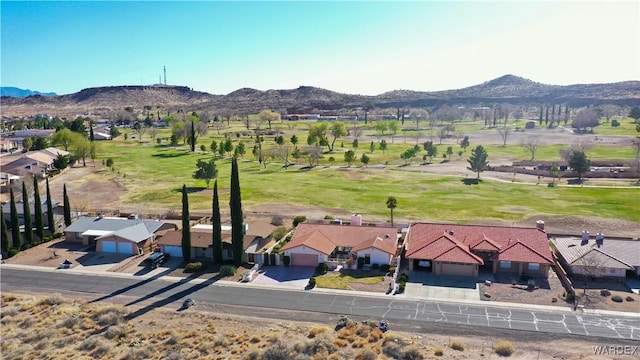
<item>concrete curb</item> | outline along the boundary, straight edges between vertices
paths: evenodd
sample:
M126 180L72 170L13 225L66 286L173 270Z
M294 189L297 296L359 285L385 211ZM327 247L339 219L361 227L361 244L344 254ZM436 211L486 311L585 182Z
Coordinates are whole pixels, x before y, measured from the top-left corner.
M316 288L308 290L283 285L244 283L226 280L219 280L214 283L219 286L227 286L253 288L261 288L275 290L285 289L329 295L334 294L339 294L345 296L354 295L375 298L394 298L399 300L403 300L417 302L430 302L445 303L453 305L477 305L479 306L506 309L541 310L549 312L566 313L578 313L577 311L573 311L571 307L564 307L552 306L489 301L475 300L452 300L440 298L428 297L418 297L408 296L404 293L395 295L351 290L324 289ZM56 272L60 271L87 276L95 276L139 279L143 280L151 278L158 275L148 275L148 274L137 276L133 274L98 271L94 271L67 269L59 269L27 265L13 264L2 264L0 268L22 269L27 270L45 272ZM581 308L582 314L620 316L625 317L631 317L640 319L640 313L613 311ZM185 277L165 276L160 276L156 279L171 282L176 282L183 281ZM189 282L198 283L202 283L209 280L205 278L192 278Z

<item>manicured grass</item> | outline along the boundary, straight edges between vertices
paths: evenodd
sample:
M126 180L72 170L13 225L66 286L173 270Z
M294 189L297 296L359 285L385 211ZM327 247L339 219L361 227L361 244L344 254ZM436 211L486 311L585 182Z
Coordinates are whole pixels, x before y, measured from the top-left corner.
M337 272L329 272L321 276L316 277L317 282L315 287L323 288L338 289L351 290L350 283L359 283L372 285L377 284L383 281L384 277L383 275L372 275L372 273L358 272L352 272L348 274Z
M640 214L637 210L638 189L605 189L582 187L561 187L553 188L513 183L483 181L478 185L465 185L460 177L435 175L416 171L418 166L404 167L393 165L382 168L342 168L318 166L306 171L299 166L292 166L286 169L278 164L271 163L264 168L248 154L247 159L239 161L243 206L266 204L292 204L341 209L347 212L387 216L389 212L384 203L388 196L394 196L399 200L394 215L404 218L464 222L485 218L519 221L531 216L574 215L596 216L640 221ZM211 191L205 191L205 181L191 178L198 158L210 159L212 154L190 153L184 145L177 148L153 145L145 145L135 142L115 143L104 148L104 157L114 158L114 171L103 172L100 176L114 176L129 189L124 201L128 205L141 204L153 209L179 209L181 205L180 188L185 183L190 191L189 199L191 210L209 211L211 207ZM230 159L220 159L216 162L219 172L218 180L221 205L227 203L230 171Z

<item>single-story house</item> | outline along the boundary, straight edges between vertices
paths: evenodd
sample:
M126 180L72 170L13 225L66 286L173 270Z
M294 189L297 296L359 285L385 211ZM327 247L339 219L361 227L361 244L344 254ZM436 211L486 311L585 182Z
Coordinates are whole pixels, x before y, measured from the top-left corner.
M364 258L365 264L390 264L397 253L398 231L396 227L379 226L359 226L360 222L352 221L350 225L301 223L297 226L290 241L280 249L289 256L291 265L306 266L316 266L320 263L325 263L331 261L343 261L349 258L359 257Z
M37 176L43 179L49 171L54 169L53 164L59 154L66 156L70 154L69 152L51 147L43 150L32 151L16 156L7 157L7 161L2 163L3 172L5 172L22 177L29 176Z
M429 223L415 223L410 225L405 242L405 256L409 261L410 270L426 270L438 275L452 275L476 277L480 268L497 273L514 273L519 275L523 274L546 277L553 262L551 251L548 246L548 241L543 222L539 222L536 228L490 226Z
M3 203L2 208L3 214L8 228L11 228L11 204L8 202L4 204ZM24 226L24 206L22 201L16 201L16 211L18 215L19 226ZM49 228L48 219L47 201L46 199L41 202L42 215L45 228ZM30 201L29 206L33 224L35 229L35 203L32 201ZM59 203L53 199L52 204L52 208L57 207ZM59 216L54 214L54 221L59 220Z
M244 251L243 260L249 263L263 263L263 252L276 243L271 238L271 234L276 227L267 222L255 221L245 225L245 232L248 233L244 236L243 247ZM212 260L214 255L213 252L213 242L212 238L213 226L210 224L198 224L191 227L191 255L192 259L201 259ZM158 245L161 251L168 253L173 257L182 257L182 231L168 231L158 238ZM233 254L231 226L226 225L222 225L223 260L233 260Z
M551 239L560 263L568 273L593 277L610 278L622 280L629 276L640 276L640 241L627 239L605 239L604 234L598 233L594 239L585 231L582 236L555 237Z
M97 217L81 217L64 230L66 241L81 243L88 246L95 245L97 252L117 253L126 254L139 254L145 251L153 251L157 234L170 229L175 229L175 225L156 220L142 220L99 216Z

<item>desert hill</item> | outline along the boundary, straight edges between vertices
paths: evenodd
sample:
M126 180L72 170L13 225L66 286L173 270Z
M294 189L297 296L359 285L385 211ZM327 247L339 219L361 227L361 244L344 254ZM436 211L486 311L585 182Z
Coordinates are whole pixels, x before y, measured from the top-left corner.
M460 89L430 92L407 90L395 90L375 96L345 94L315 87L305 86L287 90L262 90L242 88L226 95L216 95L195 91L185 86L119 86L88 88L72 94L56 96L35 95L24 98L2 97L3 116L20 116L42 113L63 116L72 116L85 113L93 114L113 110L119 110L129 106L139 110L146 106L167 111L185 110L244 113L256 113L266 108L289 113L313 112L321 110L340 111L352 111L372 105L378 108L435 107L446 105L488 105L498 103L508 103L516 105L563 104L573 107L609 103L625 106L640 106L640 81L630 81L606 84L581 84L562 86L544 84L513 75L507 75L476 85Z

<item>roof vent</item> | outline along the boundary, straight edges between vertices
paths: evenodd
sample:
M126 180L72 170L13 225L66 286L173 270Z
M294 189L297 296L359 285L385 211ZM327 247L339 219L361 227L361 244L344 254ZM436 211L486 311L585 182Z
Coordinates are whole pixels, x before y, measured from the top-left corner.
M390 234L385 234L385 238L390 238Z
M449 235L454 235L454 231L453 230L449 230Z

